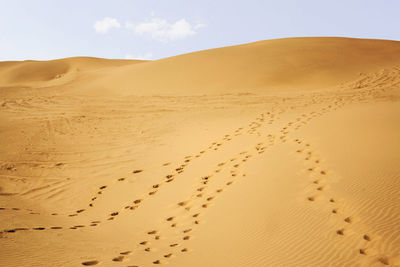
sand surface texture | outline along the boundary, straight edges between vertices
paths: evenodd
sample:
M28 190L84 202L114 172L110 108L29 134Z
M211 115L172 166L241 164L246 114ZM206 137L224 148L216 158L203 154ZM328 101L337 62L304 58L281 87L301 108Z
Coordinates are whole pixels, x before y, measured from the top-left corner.
M400 42L338 38L293 38L267 41L204 51L153 61L110 60L93 58L71 58L48 61L0 62L0 266L185 266L400 266Z

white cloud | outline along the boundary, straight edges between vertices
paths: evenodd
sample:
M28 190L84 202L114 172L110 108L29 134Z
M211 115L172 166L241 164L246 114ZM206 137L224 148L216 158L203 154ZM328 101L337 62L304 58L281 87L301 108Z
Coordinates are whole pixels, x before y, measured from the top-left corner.
M93 26L96 32L99 33L105 34L112 28L120 28L121 25L120 24L117 19L108 17L106 17L102 20L96 21Z
M183 39L187 37L195 35L198 32L195 30L205 27L205 24L200 24L193 25L185 19L181 19L175 22L171 23L164 19L157 18L153 18L148 21L137 24L136 25L128 22L125 24L126 28L131 30L135 33L139 35L147 35L151 37L156 40L165 42L170 40L174 40Z
M195 25L194 28L194 29L198 29L206 27L206 25L207 24L199 23Z
M127 54L125 55L125 59L129 59L144 60L152 60L153 58L153 54L151 53L146 53L142 55L135 55Z

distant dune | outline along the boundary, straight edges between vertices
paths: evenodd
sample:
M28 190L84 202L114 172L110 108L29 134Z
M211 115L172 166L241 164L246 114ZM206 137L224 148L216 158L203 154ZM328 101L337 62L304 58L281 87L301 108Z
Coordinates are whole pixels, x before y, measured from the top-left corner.
M20 85L25 86L36 85L41 82L46 86L63 83L72 83L75 88L84 87L84 89L73 90L72 93L92 94L131 95L174 94L186 95L199 94L223 94L244 92L261 93L272 90L311 90L335 86L341 81L356 78L360 72L374 72L379 70L381 66L392 66L400 63L400 43L395 41L340 38L289 38L263 41L242 45L206 50L153 61L148 61L143 64L135 64L142 61L112 60L89 58L73 58L42 62L0 62L0 86Z
M69 58L46 61L34 61L30 60L24 61L16 61L0 62L0 86L6 87L11 86L30 86L28 87L58 85L73 81L78 77L78 73L82 72L99 71L105 68L111 68L143 62L139 60L115 60L87 57L75 57Z
M343 38L287 38L201 51L153 61L120 60L80 57L43 61L17 61L0 63L0 266L14 267L35 266L151 266L157 265L210 267L253 266L400 266L400 42L392 41Z

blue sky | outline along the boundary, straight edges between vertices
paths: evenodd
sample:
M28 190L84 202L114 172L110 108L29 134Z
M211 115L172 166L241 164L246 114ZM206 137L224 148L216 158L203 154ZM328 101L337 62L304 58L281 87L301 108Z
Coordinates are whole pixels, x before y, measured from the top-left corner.
M89 56L109 58L133 58L156 59L194 51L267 39L302 36L336 36L400 40L400 0L394 0L297 0L245 0L241 1L231 0L109 0L0 0L0 61L34 59L43 60L75 56Z

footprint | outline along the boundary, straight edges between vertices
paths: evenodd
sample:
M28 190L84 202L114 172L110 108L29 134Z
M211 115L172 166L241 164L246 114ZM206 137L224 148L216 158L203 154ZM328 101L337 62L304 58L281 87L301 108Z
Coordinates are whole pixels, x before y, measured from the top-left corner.
M122 262L124 258L124 256L119 256L114 258L111 260L117 262Z
M340 229L335 232L339 235L344 235L344 229Z
M135 204L137 204L141 203L142 199L138 199L132 202Z
M184 206L188 203L185 201L181 201L183 202L179 202L178 205L180 206Z
M369 235L365 234L364 236L363 234L363 239L367 241L371 241L371 239Z
M15 228L14 231L20 231L29 230L29 228L21 227L17 228Z
M306 198L310 201L315 201L315 197L313 196Z
M348 223L352 223L352 218L350 217L348 217L343 220Z
M359 253L363 255L367 255L366 250L364 249L359 249Z
M43 227L36 227L31 229L35 230L44 230L47 228Z
M134 170L133 173L136 174L136 173L140 173L144 170L137 169L139 170Z
M152 234L156 234L158 232L156 230L152 230L152 231L147 232L147 234L152 235Z
M390 265L389 260L387 257L381 257L377 260L380 262L385 265Z
M163 256L166 258L169 258L174 254L170 253Z
M125 252L120 252L121 255L128 255L132 253L132 251L123 251Z
M165 220L169 221L172 221L174 218L175 217L170 217Z
M182 233L187 233L193 230L191 229L187 229L182 231L184 232Z
M90 261L82 262L82 265L87 266L91 266L96 265L100 262L96 260L92 260Z
M172 243L174 244L170 244L170 247L174 247L179 245L176 243Z
M63 227L58 226L54 226L49 229L62 229Z
M159 260L155 260L157 261L153 261L153 264L161 264L161 261Z
M190 236L185 236L184 235L183 240L189 240L190 238Z
M186 248L184 248L180 251L183 252L187 252L189 250Z

